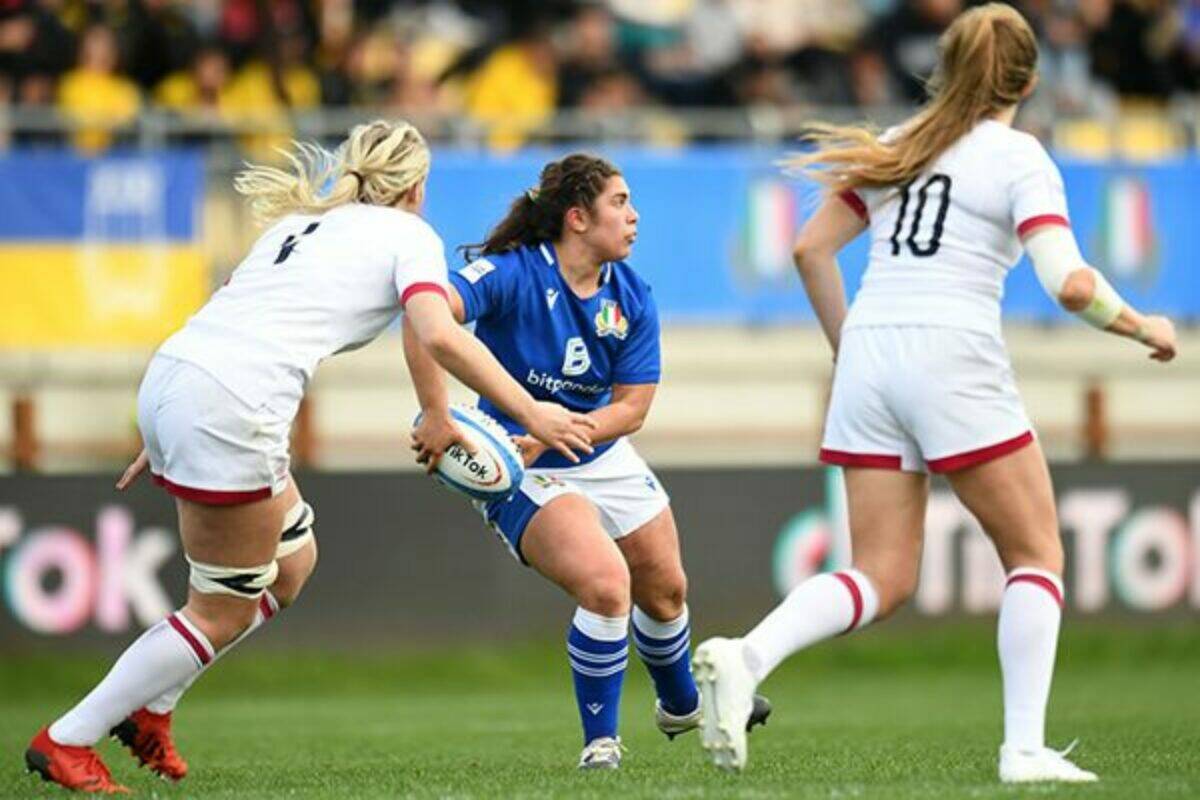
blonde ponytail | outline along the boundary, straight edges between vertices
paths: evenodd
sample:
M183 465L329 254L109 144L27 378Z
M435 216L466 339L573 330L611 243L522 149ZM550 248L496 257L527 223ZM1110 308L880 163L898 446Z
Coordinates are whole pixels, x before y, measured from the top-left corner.
M395 205L405 193L426 179L430 166L430 156L427 144L417 129L407 122L379 120L354 127L335 153L314 144L293 142L293 151L280 151L289 163L288 169L251 164L234 178L234 189L246 197L253 216L264 225L292 213L319 213L338 206L354 202L385 206Z
M884 143L869 128L816 123L805 137L817 144L814 152L795 155L784 162L789 171L800 172L836 191L859 188L879 188L906 184L921 173L934 160L982 120L1019 101L1036 75L1037 51L1036 39L1026 20L1012 6L992 2L961 14L939 39L940 63L929 83L931 101L901 127L898 134Z

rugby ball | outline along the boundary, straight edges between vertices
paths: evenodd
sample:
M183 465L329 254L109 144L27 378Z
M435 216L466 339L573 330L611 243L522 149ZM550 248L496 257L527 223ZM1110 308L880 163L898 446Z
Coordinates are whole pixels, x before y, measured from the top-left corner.
M488 502L504 500L517 491L524 476L524 466L519 452L509 433L493 418L475 407L451 406L449 410L452 418L475 449L474 456L458 444L453 445L441 456L433 476L442 484L473 499ZM413 421L414 428L420 422L421 413Z

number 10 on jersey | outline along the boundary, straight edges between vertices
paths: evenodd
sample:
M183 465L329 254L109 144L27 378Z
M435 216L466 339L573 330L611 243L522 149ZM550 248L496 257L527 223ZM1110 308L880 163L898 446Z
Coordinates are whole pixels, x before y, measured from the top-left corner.
M915 257L928 257L936 254L939 248L950 201L951 178L944 174L932 174L916 190L914 202L912 188L918 179L914 179L900 189L900 202L895 225L890 241L892 246L892 255L897 257L901 253L902 236L907 217L911 219L906 237L903 242ZM932 229L924 244L919 241L923 219L932 219ZM937 204L936 211L926 216L926 208L933 193Z

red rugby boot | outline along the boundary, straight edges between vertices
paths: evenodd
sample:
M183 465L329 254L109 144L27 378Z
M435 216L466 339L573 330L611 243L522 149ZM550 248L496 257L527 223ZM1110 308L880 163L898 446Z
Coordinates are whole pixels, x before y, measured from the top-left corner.
M177 751L171 736L171 712L158 714L143 708L136 711L112 729L110 733L129 749L139 762L161 776L178 782L187 775L188 766Z
M130 792L128 788L113 781L111 774L98 755L91 747L61 745L53 741L48 734L48 728L43 728L32 740L25 754L27 769L31 772L37 772L44 780L53 782L69 789L102 794L126 794Z

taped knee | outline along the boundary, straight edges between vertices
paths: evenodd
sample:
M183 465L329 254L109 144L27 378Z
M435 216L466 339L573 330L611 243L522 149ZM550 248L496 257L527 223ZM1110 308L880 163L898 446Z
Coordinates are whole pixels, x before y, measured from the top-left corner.
M188 559L190 567L189 584L202 594L223 594L250 600L257 600L269 586L273 584L278 574L279 569L276 562L254 567L226 567L201 563Z
M301 550L314 538L313 526L315 522L315 512L309 504L301 500L296 503L285 515L281 537L276 553L276 559L281 559Z

